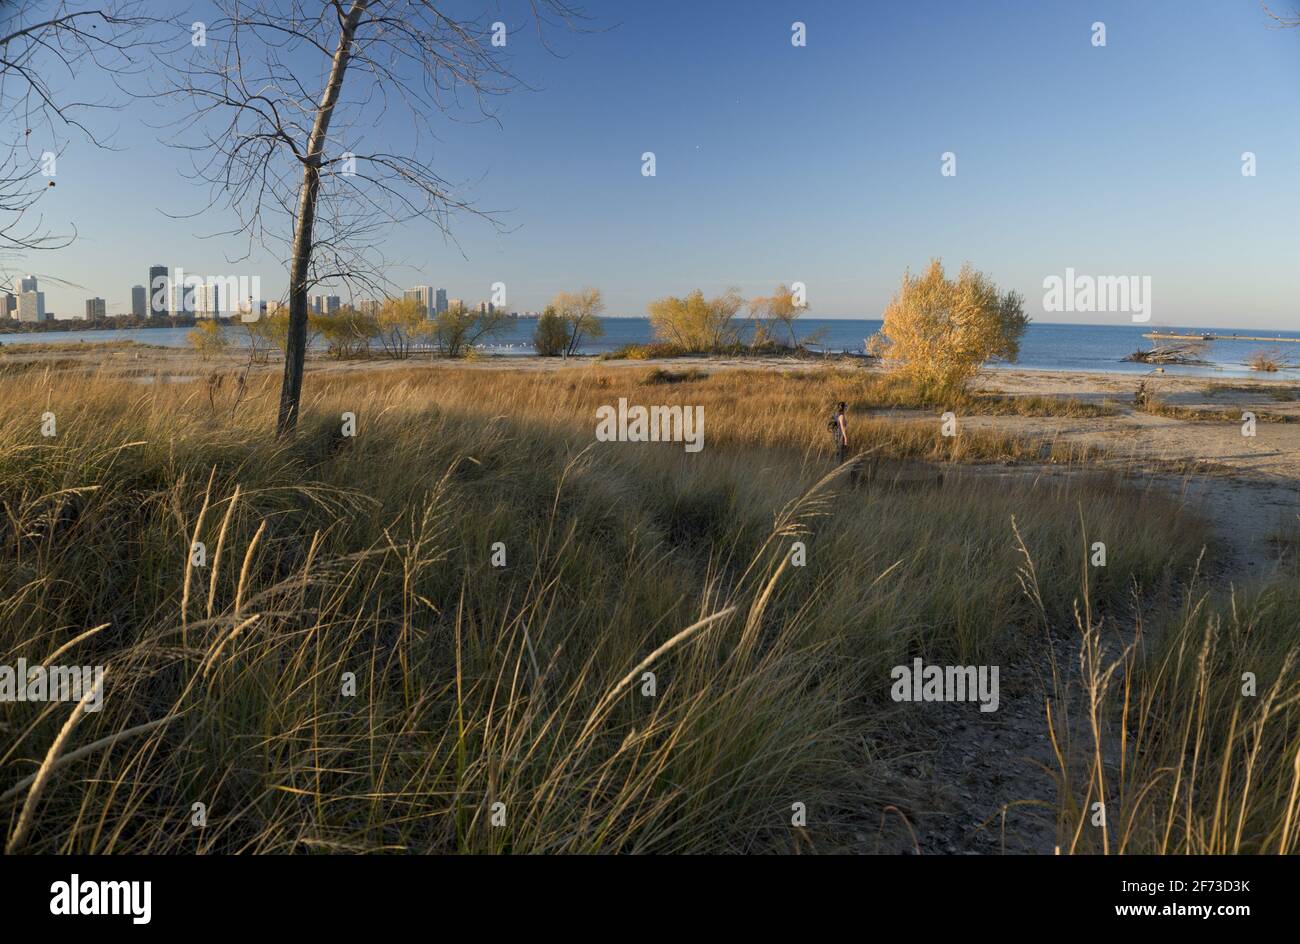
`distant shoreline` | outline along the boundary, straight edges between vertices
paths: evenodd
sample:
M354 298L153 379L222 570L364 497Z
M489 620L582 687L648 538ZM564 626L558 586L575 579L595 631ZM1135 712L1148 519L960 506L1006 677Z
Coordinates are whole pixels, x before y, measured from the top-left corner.
M8 324L0 324L0 335L18 335L46 333L63 333L70 334L141 330L193 328L197 322L195 318L183 319L168 319L166 323L134 322L115 323L111 321L98 322L87 322L83 319L56 319L46 322L12 322ZM231 323L223 320L223 324Z
M1213 343L1199 359L1207 364L1164 365L1164 371L1153 371L1154 365L1127 360L1136 350L1165 342L1143 340L1141 334L1150 333L1150 325L1073 325L1033 323L1022 340L1019 361L1011 365L993 364L992 369L1015 369L1038 372L1069 371L1090 374L1136 377L1142 375L1253 378L1261 374L1251 369L1252 357L1263 349L1284 348L1279 339L1245 340L1240 335ZM102 351L111 344L168 349L183 353L191 350L187 339L194 322L176 323L169 322L116 328L108 322L87 330L81 325L69 325L53 331L37 331L38 325L0 330L0 350L11 356L22 356L24 346ZM836 322L808 317L798 328L798 341L812 343L813 357L861 356L867 338L880 328L880 322L863 320ZM654 334L648 319L607 318L603 338L584 340L578 356L584 360L653 344ZM533 355L533 322L522 319L476 350L479 358L525 366ZM228 322L223 330L235 351L246 344L241 324ZM1274 379L1300 383L1300 364L1271 373ZM421 353L417 358L427 364L428 355ZM1298 360L1285 357L1280 363Z
M0 334L45 331L87 332L109 330L161 329L195 326L197 318L175 319L170 315L166 322L147 321L141 322L128 320L128 316L110 315L102 322L87 322L83 317L57 318L43 323L10 321L6 324L0 319ZM1129 328L1144 332L1143 336L1179 337L1183 336L1201 338L1203 333L1213 333L1218 340L1300 340L1300 338L1222 334L1223 327L1214 325L1202 326L1186 324L1168 325L1154 325L1149 322L1064 322L1033 319L1030 325L1038 327L1083 328ZM809 314L805 321L854 322L877 322L881 320L880 315L819 315ZM648 315L613 315L605 314L600 316L602 321L648 321ZM1246 326L1236 330L1254 332L1277 332L1291 329ZM538 318L521 314L516 320L535 322ZM222 318L223 324L234 325L239 323L237 318ZM124 320L114 324L113 318L119 318ZM741 321L749 320L737 317Z
M695 368L710 370L817 370L831 368L880 370L878 362L855 353L798 356L692 355L640 359L606 358L597 353L578 354L568 358L522 354L479 352L474 358L454 359L417 354L401 360L381 356L335 360L314 349L306 361L310 372L350 372L400 369L553 371L576 368L617 370ZM149 343L145 340L83 338L22 344L0 344L0 368L19 359L35 365L45 361L64 367L131 366L133 372L192 373L243 366L247 359L237 348L205 360L189 348ZM1011 362L991 362L983 368L989 375L1005 377L1015 374L1034 378L1035 392L1046 392L1054 378L1068 388L1091 377L1097 382L1133 384L1144 378L1195 383L1199 380L1295 387L1300 369L1236 375L1214 365L1171 365L1159 370L1151 365L1116 363L1113 368L1035 366ZM278 353L268 362L255 365L254 372L281 372L283 363Z

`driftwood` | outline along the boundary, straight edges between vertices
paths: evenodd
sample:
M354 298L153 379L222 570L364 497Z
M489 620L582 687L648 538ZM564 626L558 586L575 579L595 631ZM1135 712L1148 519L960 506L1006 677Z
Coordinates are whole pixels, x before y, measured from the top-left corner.
M1157 345L1149 350L1139 350L1123 358L1124 361L1159 364L1206 364L1200 357L1205 345L1196 343L1178 343L1180 344Z
M1250 355L1246 364L1253 370L1265 372L1276 372L1280 370L1294 368L1296 364L1290 355L1279 348L1257 351Z

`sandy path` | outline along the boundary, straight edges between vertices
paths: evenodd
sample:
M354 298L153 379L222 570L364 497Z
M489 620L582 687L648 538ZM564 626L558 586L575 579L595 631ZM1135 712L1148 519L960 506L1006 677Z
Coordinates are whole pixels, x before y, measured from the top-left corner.
M1098 446L1110 456L1102 463L1168 492L1204 516L1226 547L1226 553L1205 563L1211 574L1235 584L1269 577L1280 562L1279 535L1300 535L1300 424L1257 422L1254 437L1243 436L1240 422L1172 418L1135 411L1130 404L1136 378L1091 375L1047 376L1030 372L989 372L982 388L1011 395L1063 395L1105 403L1119 412L1099 418L972 416L960 419L967 429L996 429L1030 437ZM904 722L903 742L915 747L903 763L922 793L909 804L909 820L915 833L897 836L886 848L930 854L1052 854L1056 847L1057 759L1049 736L1045 704L1048 694L1061 699L1051 680L1054 659L1071 708L1067 713L1074 743L1084 746L1082 762L1090 755L1082 717L1077 633L1043 640L1036 657L1002 666L1002 703L997 713L970 712L965 705L933 705ZM1241 382L1224 389L1198 378L1157 382L1156 395L1166 403L1197 410L1251 410L1295 415L1300 403L1276 399L1277 384ZM1010 477L1071 475L1069 467L986 466L966 470L978 474ZM1158 471L1168 462L1189 462L1204 463L1201 471L1177 475ZM1113 653L1129 642L1120 626L1107 634L1107 649ZM1106 755L1117 756L1113 731L1108 737ZM912 417L933 416L919 411L894 411Z
M1242 437L1240 424L1197 420L1182 420L1130 412L1121 415L1088 420L1030 417L970 417L966 421L970 429L997 429L1050 440L1084 443L1105 449L1113 457L1104 462L1161 487L1202 513L1231 549L1231 556L1213 568L1233 580L1266 576L1278 565L1279 538L1298 533L1300 520L1300 424L1257 423L1255 437ZM1181 476L1157 472L1163 462L1206 462L1205 470ZM1069 474L1064 470L1041 470L1046 474Z
M909 830L888 830L883 852L932 854L1054 854L1057 844L1056 821L1059 763L1049 731L1046 701L1053 700L1058 734L1066 724L1074 747L1069 764L1077 772L1091 763L1092 752L1079 659L1079 632L1072 627L1055 627L1051 636L1038 630L1039 639L1022 657L1001 662L1001 702L997 713L980 713L967 704L930 704L904 712L896 736L909 752L897 761L908 782L900 785ZM1300 496L1294 482L1250 477L1143 475L1144 483L1163 488L1204 514L1226 545L1227 555L1205 560L1206 572L1235 584L1268 577L1279 564L1278 548L1269 538L1289 520L1295 525ZM1015 478L1072 474L1067 468L985 466L966 473ZM1103 622L1105 649L1111 659L1132 641L1132 626L1122 619ZM1117 776L1118 731L1104 731L1104 760L1109 779Z

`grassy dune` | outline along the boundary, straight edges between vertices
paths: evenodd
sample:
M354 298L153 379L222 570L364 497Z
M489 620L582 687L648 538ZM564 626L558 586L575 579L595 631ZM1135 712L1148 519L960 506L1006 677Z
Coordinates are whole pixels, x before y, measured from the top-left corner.
M1063 774L1062 836L1067 851L1131 854L1294 854L1300 847L1300 601L1300 574L1293 571L1268 583L1227 594L1189 593L1182 611L1166 618L1149 641L1140 630L1135 641L1120 652L1105 652L1098 623L1085 619L1081 655L1084 697L1095 709L1098 731L1107 721L1121 733L1098 751L1110 766L1082 765ZM1096 802L1103 802L1108 816L1103 828L1090 828ZM1067 731L1057 726L1062 750L1069 750Z
M552 374L420 369L311 376L300 436L288 445L272 441L274 380L141 384L63 372L0 378L7 409L0 420L0 659L106 665L103 711L83 714L64 738L68 704L0 705L0 811L12 849L32 852L313 851L508 852L674 852L862 849L861 831L877 837L882 810L900 801L888 669L918 655L933 663L1028 660L1044 627L1068 632L1086 580L1090 611L1126 620L1132 599L1173 600L1208 537L1201 522L1160 496L1088 471L1082 457L999 434L939 436L938 420L854 422L855 445L882 461L1050 460L1077 464L1072 477L1002 479L947 465L943 487L850 486L831 461L825 419L831 401L849 399L854 415L885 405L854 375L738 373L670 378L590 367ZM1169 633L1153 658L1128 674L1160 724L1147 727L1152 756L1125 772L1163 786L1194 688L1195 644ZM680 445L594 443L594 408L623 396L641 404L704 404L705 450L687 455ZM1278 833L1296 727L1294 678L1278 703L1249 800L1247 846L1292 845ZM1194 719L1209 756L1227 716L1201 710ZM1151 847L1148 800L1129 844ZM1087 547L1106 540L1108 566L1087 568ZM1067 848L1078 798L1067 797L1060 815ZM808 827L791 828L792 803L807 804ZM1259 684L1283 669L1271 648ZM1032 559L1035 593L1024 592L1025 549ZM57 437L39 435L45 412L55 414ZM356 436L339 434L345 412L356 414ZM190 566L193 541L206 546L204 566ZM193 803L206 804L206 826L192 825ZM791 564L794 541L805 543L806 565ZM1285 648L1260 629L1251 645ZM1208 619L1201 609L1186 618L1191 634ZM1086 793L1086 771L1070 782Z

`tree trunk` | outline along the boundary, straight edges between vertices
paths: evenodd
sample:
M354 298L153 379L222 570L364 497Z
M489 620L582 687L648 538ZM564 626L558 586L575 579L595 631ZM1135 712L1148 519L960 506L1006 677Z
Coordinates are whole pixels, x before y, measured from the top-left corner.
M277 437L291 435L297 425L307 342L307 283L313 246L313 229L320 183L320 169L333 110L337 103L349 61L356 28L371 0L354 0L343 23L328 81L315 117L305 157L290 264L289 283L289 321L285 357L285 368L277 421Z

